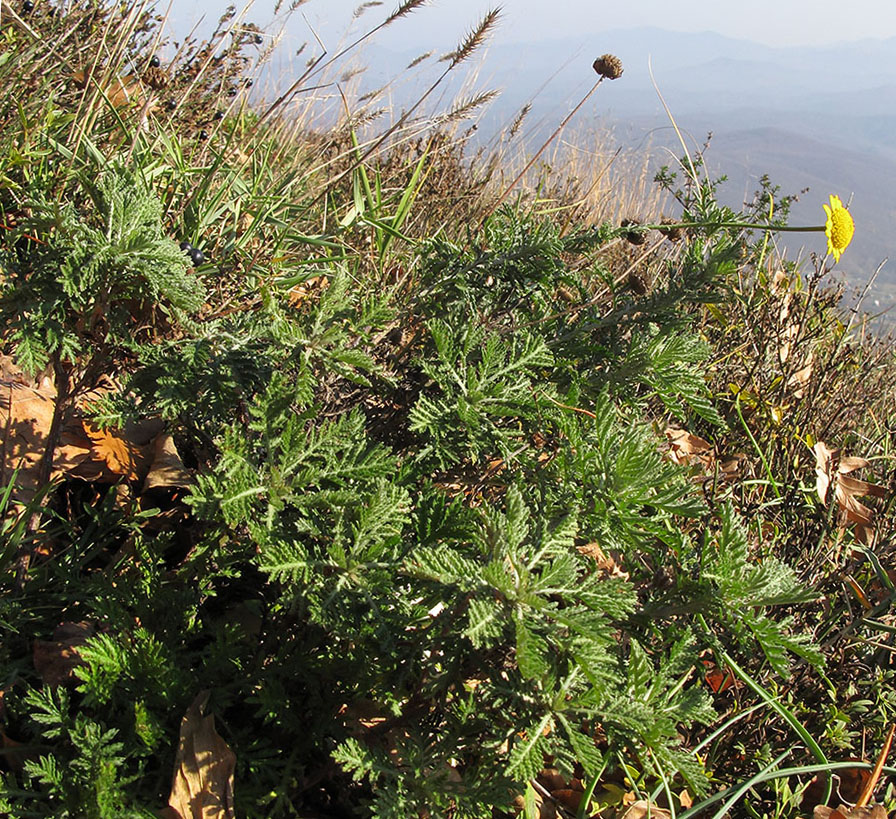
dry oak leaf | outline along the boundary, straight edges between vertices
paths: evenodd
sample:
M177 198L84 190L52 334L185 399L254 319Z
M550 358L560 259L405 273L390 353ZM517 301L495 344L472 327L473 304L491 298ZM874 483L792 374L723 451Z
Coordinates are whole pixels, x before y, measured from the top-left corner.
M587 557L591 557L595 562L597 570L601 576L625 579L629 579L629 573L623 570L620 565L621 561L621 553L611 550L609 554L605 553L599 544L595 542L589 542L589 543L577 546L577 551Z
M622 814L621 819L671 819L671 813L667 809L661 808L648 802L647 800L639 800L635 802Z
M833 783L832 797L845 804L857 804L872 777L872 772L870 768L842 768L832 775ZM803 810L819 803L823 796L827 782L826 775L815 775L804 792L802 803ZM866 762L861 759L847 759L845 761Z
M2 461L0 465L0 482L8 484L17 468L15 498L23 502L30 500L41 487L41 468L56 411L56 390L51 382L45 381L38 386L26 384L13 374L0 380L0 422L2 426ZM77 416L77 410L73 413L67 412L63 418L48 477L50 481L69 476L91 481L115 482L122 478L129 480L142 479L149 467L152 446L143 439L146 432L145 425L123 431L101 430ZM93 397L110 389L91 391ZM154 427L157 435L161 422L153 421Z
M210 693L202 690L189 707L181 723L179 746L175 762L175 768L166 816L172 819L235 819L234 802L234 773L236 756L214 728L214 715L202 715Z
M665 430L665 434L669 442L669 457L675 464L684 465L699 462L705 462L710 456L712 446L708 441L685 430L670 427Z
M870 466L870 462L861 457L841 457L841 449L830 450L823 441L817 441L813 448L816 456L816 489L821 502L826 506L831 496L835 498L845 521L856 525L855 530L857 539L864 543L870 543L873 539L874 510L861 503L857 498L863 496L886 497L889 493L885 487L848 476L853 471Z
M65 684L75 679L74 669L83 662L78 650L96 632L92 624L83 621L62 623L55 629L51 641L35 640L33 647L33 663L44 684L52 686Z
M4 485L9 483L15 470L19 470L16 480L16 498L23 501L29 500L40 487L39 473L54 415L56 393L50 384L36 388L11 379L0 381L0 421L2 428L2 471L0 478ZM64 424L54 456L50 476L51 481L74 469L90 456L89 442L75 440L69 424Z
M117 431L109 429L99 429L86 420L82 422L85 439L90 445L90 457L72 471L73 476L88 480L115 481L121 478L130 481L139 479L144 470L148 454L145 448L137 446Z

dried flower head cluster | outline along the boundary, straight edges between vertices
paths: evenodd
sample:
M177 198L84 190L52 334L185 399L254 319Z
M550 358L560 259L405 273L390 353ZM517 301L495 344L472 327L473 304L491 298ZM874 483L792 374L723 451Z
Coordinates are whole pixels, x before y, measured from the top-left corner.
M625 240L634 245L641 245L645 243L647 239L647 230L642 228L642 224L640 220L633 218L627 218L622 220L621 225L622 230L620 234Z
M596 59L593 64L593 68L596 73L602 77L613 80L617 79L623 74L623 66L621 60L614 55L608 53L601 56Z
M673 243L681 241L684 235L684 229L672 219L668 217L663 217L658 228L659 232L667 239Z

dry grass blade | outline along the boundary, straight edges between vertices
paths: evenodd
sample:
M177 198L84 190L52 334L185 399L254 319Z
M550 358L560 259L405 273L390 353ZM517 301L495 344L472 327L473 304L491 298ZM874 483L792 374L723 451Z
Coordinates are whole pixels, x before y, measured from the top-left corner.
M872 774L855 807L862 807L867 806L870 801L883 769L885 763L890 751L896 730L896 723L894 723L889 730L879 757L872 772Z

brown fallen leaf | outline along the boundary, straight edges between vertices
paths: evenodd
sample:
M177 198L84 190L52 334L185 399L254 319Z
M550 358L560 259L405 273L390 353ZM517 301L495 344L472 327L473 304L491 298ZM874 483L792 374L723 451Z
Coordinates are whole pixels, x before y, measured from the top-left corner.
M52 686L65 684L75 680L74 669L83 663L79 650L95 632L93 625L85 621L61 623L54 631L51 641L35 640L33 647L33 663L44 684Z
M144 491L161 488L185 488L191 484L191 475L186 469L178 453L171 435L167 434L161 434L156 438L152 450L151 464L143 486Z
M235 819L234 802L234 772L236 756L214 728L214 715L202 715L210 693L202 690L189 707L181 723L179 746L175 762L175 769L168 805L168 815L180 819Z
M17 468L15 497L24 503L31 499L40 487L39 475L55 410L55 391L50 384L37 388L12 380L0 381L0 423L2 430L0 481L7 486ZM50 476L52 481L74 469L90 456L89 442L74 440L69 426L66 422L61 431L60 444L55 450Z
M556 790L551 792L551 796L556 802L564 807L568 811L575 813L577 812L584 794L583 790L571 787Z
M871 777L871 769L857 767L840 769L832 775L832 792L831 799L853 804L857 802ZM814 807L822 800L827 784L827 774L815 775L804 791L801 805L804 811ZM848 759L844 761L865 762L860 759Z
M544 768L537 774L536 781L549 792L560 790L567 787L567 782L566 778L562 776L556 768Z
M10 356L0 354L0 378L3 381L11 381L19 383L23 385L30 385L32 381L16 363L14 359Z
M732 687L739 684L729 668L721 669L716 663L709 659L702 659L701 661L704 667L704 678L707 685L713 693L720 694Z
M668 810L652 804L646 800L638 800L629 806L629 808L622 814L621 819L671 819L671 814Z
M138 480L145 469L149 453L145 448L139 447L126 438L116 430L98 428L85 419L82 423L85 439L90 443L90 456L70 472L74 476L90 481L114 482L120 479L129 480Z
M162 422L155 420L133 426L124 431L101 430L81 416L96 399L112 391L112 387L105 384L86 393L73 409L66 411L62 420L49 474L50 482L63 477L76 477L84 480L111 483L124 479L129 481L143 479L149 469L153 441L160 431ZM0 365L8 377L0 379L0 482L7 485L17 469L15 498L22 502L29 502L41 487L41 469L56 410L56 389L51 381L24 383L23 376L15 372L11 363L0 361ZM146 439L146 433L155 429L154 438Z
M803 366L793 372L787 382L787 386L792 388L794 397L798 399L802 398L812 375L814 366L814 353L810 350L803 362Z
M669 442L669 457L674 463L683 465L701 462L706 462L706 459L711 457L712 445L704 439L685 430L670 427L665 430L665 434Z
M620 565L621 559L621 553L611 550L609 554L605 553L599 544L595 542L591 542L576 547L579 553L592 558L595 562L598 573L604 577L613 577L623 579L629 579L629 573L623 570Z
M873 541L875 511L860 502L857 497L886 497L889 493L885 487L851 477L848 473L870 466L870 462L861 457L841 457L841 449L830 450L824 442L818 441L813 447L816 457L816 489L821 502L827 506L831 498L835 499L841 512L841 524L854 523L857 540L868 545Z
M729 457L719 460L719 475L720 479L728 482L736 482L741 475L741 470L747 456L743 453L735 453Z

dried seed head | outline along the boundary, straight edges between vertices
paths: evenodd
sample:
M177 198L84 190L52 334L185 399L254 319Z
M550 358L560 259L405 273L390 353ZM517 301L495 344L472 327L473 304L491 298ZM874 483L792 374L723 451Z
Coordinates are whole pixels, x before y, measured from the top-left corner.
M649 284L643 276L636 272L632 271L627 275L627 282L630 289L637 295L645 295L649 289Z
M593 64L593 68L596 73L602 77L613 80L619 78L623 72L623 66L621 60L613 54L604 54L595 60Z
M164 69L158 66L151 65L144 70L141 77L144 83L154 90L163 90L168 86L170 81L168 76Z
M674 243L679 241L683 238L684 230L671 219L667 217L663 217L661 221L661 225L658 229L663 236Z
M634 245L641 245L645 243L647 239L647 231L639 229L641 224L639 220L628 218L621 221L621 225L622 231L620 235L627 241ZM625 228L634 228L628 230Z

